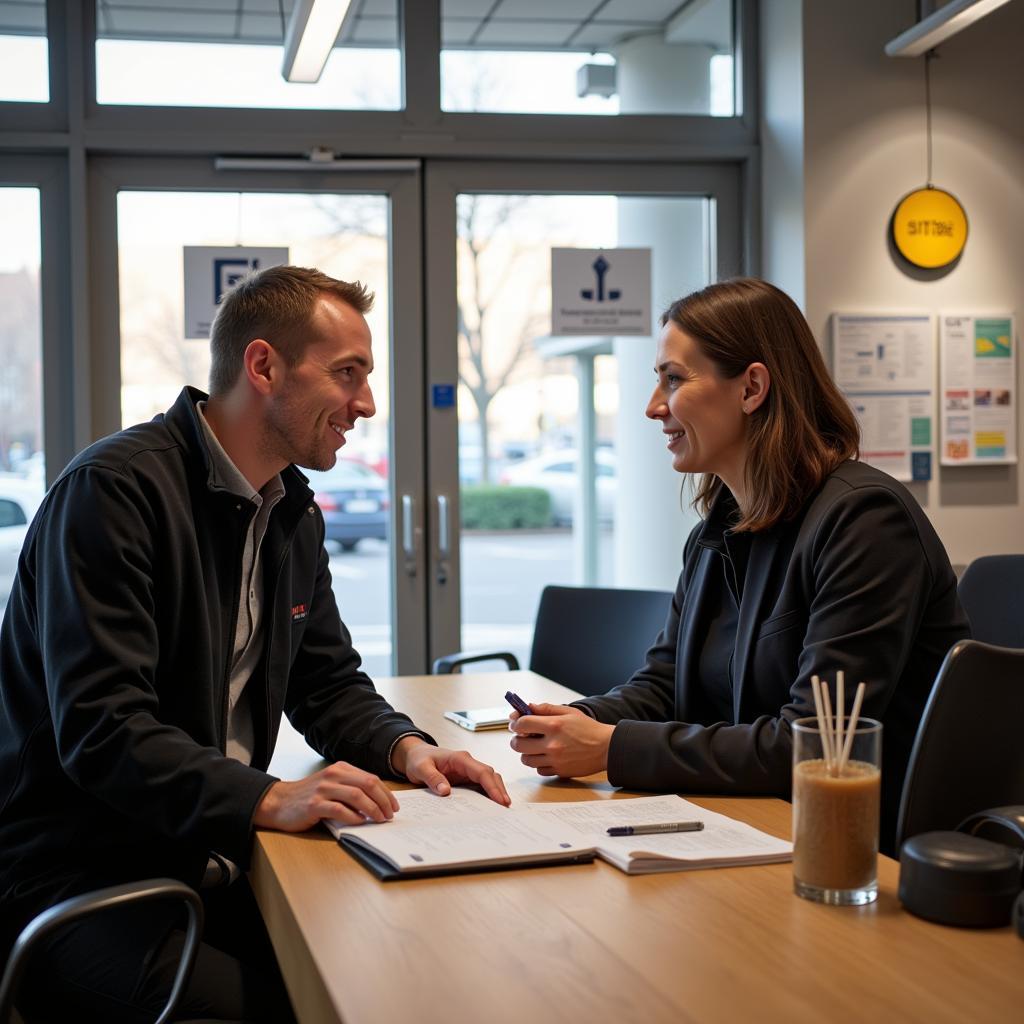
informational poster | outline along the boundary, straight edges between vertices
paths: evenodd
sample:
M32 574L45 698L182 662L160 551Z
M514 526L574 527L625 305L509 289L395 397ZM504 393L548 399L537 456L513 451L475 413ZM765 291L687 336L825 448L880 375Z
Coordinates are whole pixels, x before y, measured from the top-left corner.
M933 316L926 314L832 314L833 377L852 405L861 428L861 459L900 480L931 480L935 438L935 334Z
M254 271L288 263L289 251L287 247L197 246L184 246L184 321L186 338L209 338L210 327L224 293L241 279Z
M652 299L651 278L651 252L650 248L594 249L552 248L552 301L551 336L571 336L590 335L603 336L650 335Z
M941 461L943 465L998 464L1017 463L1016 333L1014 315L1008 314L987 316L942 314L940 318Z

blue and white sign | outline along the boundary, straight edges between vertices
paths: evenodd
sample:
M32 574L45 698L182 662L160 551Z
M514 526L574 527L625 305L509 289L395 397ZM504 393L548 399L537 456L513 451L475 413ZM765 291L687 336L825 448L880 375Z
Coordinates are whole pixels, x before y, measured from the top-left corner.
M241 279L250 273L268 267L287 264L290 260L288 247L196 246L184 246L184 318L186 338L207 338L218 306L225 293Z
M552 248L552 336L604 335L609 336L636 335L651 336L651 250L647 248L592 249Z
M447 408L454 408L456 403L456 388L454 384L434 384L432 387L432 407L436 409Z

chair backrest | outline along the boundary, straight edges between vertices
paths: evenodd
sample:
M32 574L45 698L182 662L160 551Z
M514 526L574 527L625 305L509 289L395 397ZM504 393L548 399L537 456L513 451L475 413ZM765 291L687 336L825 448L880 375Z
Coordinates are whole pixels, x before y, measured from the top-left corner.
M907 838L930 830L951 830L972 813L999 806L1024 804L1024 651L993 646L975 641L961 641L951 648L941 666L918 729L903 788L897 825L896 851Z
M958 585L958 595L970 622L973 639L1003 647L1024 648L1024 554L986 556L976 559L966 569Z
M530 669L586 695L600 694L626 681L644 662L645 654L665 624L672 598L672 592L578 587L547 586L542 593L536 619Z
M0 982L0 1024L16 1024L25 1016L14 1008L14 1000L33 953L56 933L83 917L128 904L162 900L183 901L187 911L186 933L176 972L164 1007L156 1020L156 1024L166 1024L173 1019L174 1011L186 989L199 948L203 932L204 906L197 892L182 882L171 878L154 878L109 887L70 897L40 912L21 930L9 955Z

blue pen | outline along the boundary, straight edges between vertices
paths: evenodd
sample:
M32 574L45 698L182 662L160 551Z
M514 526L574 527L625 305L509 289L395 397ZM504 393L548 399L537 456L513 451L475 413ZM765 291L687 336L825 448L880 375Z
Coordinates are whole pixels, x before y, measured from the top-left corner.
M527 703L513 691L507 691L505 694L506 701L521 715L530 715L533 713Z

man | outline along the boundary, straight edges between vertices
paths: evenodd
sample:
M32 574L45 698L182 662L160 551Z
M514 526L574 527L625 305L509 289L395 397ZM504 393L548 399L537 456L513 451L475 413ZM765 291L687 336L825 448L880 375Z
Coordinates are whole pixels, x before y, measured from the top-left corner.
M166 874L206 887L207 929L181 1016L282 1021L291 1013L246 882L209 889L247 864L254 826L296 832L330 817L349 822L390 820L399 805L378 776L404 777L446 796L452 783L477 782L497 802L510 802L500 777L464 752L443 750L375 693L340 619L331 587L322 517L297 466L328 470L358 418L373 416L371 336L365 318L373 298L365 289L301 267L277 267L250 276L225 297L211 332L210 397L187 387L167 414L103 439L76 457L53 485L28 533L0 637L0 894L6 943L34 913L66 896L118 882ZM182 938L177 911L151 905L85 920L50 943L29 980L29 1007L55 1019L152 1020L169 988ZM283 712L331 765L305 780L281 781L266 773Z

